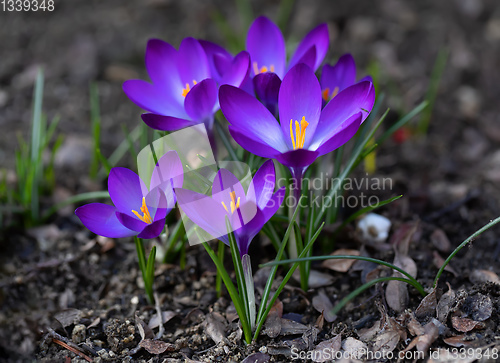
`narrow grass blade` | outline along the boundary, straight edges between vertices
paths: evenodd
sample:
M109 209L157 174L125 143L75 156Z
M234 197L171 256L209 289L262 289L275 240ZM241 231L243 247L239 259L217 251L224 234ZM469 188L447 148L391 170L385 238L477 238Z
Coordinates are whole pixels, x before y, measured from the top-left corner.
M91 125L92 131L93 151L90 169L90 177L94 179L97 177L100 159L99 155L100 143L100 131L101 121L100 116L99 95L97 83L94 82L90 84L90 113Z
M385 266L399 272L408 278L416 288L424 297L426 295L425 291L422 285L412 276L409 273L395 265L392 264L385 261L363 256L345 255L327 255L325 256L319 256L303 257L295 259L286 260L270 262L262 265L259 267L276 266L286 264L303 262L306 261L320 261L332 259L350 259L371 262Z
M378 145L380 145L396 131L410 121L413 117L417 115L421 112L427 107L428 103L426 100L417 105L414 109L404 116L394 124L387 130L374 142Z
M217 270L216 279L216 290L217 298L221 298L221 285L222 281L220 272L221 271ZM222 241L218 241L218 257L222 264L224 263L225 245Z
M387 116L389 108L380 118L376 125L372 129L361 143L354 150L346 166L338 178L335 179L336 183L332 186L327 195L327 198L333 198L341 187L344 180L349 174L356 163L359 155L360 155L368 141L372 138L375 132ZM322 219L327 207L323 203L313 225L318 226Z
M440 50L438 54L431 74L429 87L426 94L425 99L428 103L428 107L423 111L418 125L418 130L421 135L427 134L428 129L430 122L432 113L437 96L442 75L446 67L449 51L449 49L445 48Z
M480 229L474 233L461 243L448 257L444 262L436 275L434 280L433 287L436 287L437 283L445 268L454 256L464 247L485 231L489 229L500 222L500 216L494 220L491 221Z
M411 285L413 285L412 281L404 278L398 277L382 277L370 281L364 284L349 294L345 297L332 309L331 313L336 315L346 304L358 295L367 289L376 284L380 282L390 281L393 280L398 281L405 282Z
M257 316L257 323L259 324L263 317L264 312L268 306L267 302L270 292L277 270L277 266L272 268L265 285L263 292L259 309ZM280 261L284 253L286 245L289 239L290 234L293 228L293 222L300 211L301 199L300 199L297 205L297 207L293 215L285 233L278 252L276 256L275 261Z
M274 294L266 309L261 316L260 320L257 320L257 326L254 335L254 340L256 340L258 336L268 314L284 287L292 276L297 267L299 263L295 262L290 269ZM315 241L319 235L324 225L324 221L316 232L311 240L304 248L302 252L299 256L299 258L303 258L308 252L313 245Z
M33 114L32 121L31 150L31 165L32 181L30 193L31 201L31 217L32 221L38 221L39 217L39 196L42 171L41 157L42 151L42 144L44 137L45 129L43 124L42 109L43 98L44 78L43 70L39 69L36 80L34 92Z
M208 253L212 260L216 266L217 270L220 270L221 276L222 279L234 304L237 313L240 318L241 323L245 338L245 340L249 345L251 342L251 329L247 320L245 310L241 299L233 283L224 266L210 246L205 241L202 244Z
M388 204L402 197L402 195L399 195L380 202L375 205L371 205L359 210L350 216L338 227L336 229L334 233L338 233L341 230L348 224L355 220L356 219L360 216L370 212L378 208Z

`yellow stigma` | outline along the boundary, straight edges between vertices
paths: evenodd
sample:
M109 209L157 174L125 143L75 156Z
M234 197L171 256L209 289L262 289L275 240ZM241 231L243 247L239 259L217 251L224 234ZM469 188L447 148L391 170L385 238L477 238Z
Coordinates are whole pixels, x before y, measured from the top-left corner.
M151 224L152 222L151 216L149 212L145 201L145 197L143 197L142 202L141 211L143 214L143 216L140 215L137 211L133 210L132 211L140 220L148 224Z
M301 148L303 148L305 141L305 137L307 126L310 124L305 120L305 116L303 116L301 122L295 121L295 137L294 139L293 124L293 119L290 120L290 135L292 142L294 151L295 150Z
M182 96L185 97L186 97L186 95L190 92L191 88L189 84L190 83L186 83L186 87L182 90ZM193 80L193 86L197 84L196 80Z
M275 72L275 68L274 65L271 64L269 68L269 70L267 66L261 66L263 67L259 68L257 62L253 62L253 68L255 75L256 75L270 71L271 72Z
M231 201L230 205L231 211L232 214L240 205L240 197L237 198L237 201L236 199L236 195L235 191L231 192L230 193ZM229 213L229 211L224 202L221 202L225 210Z
M331 98L329 94L330 90L327 86L322 92L322 96L324 100L325 101L327 102L332 99L337 95L339 91L339 87L335 87L331 95Z

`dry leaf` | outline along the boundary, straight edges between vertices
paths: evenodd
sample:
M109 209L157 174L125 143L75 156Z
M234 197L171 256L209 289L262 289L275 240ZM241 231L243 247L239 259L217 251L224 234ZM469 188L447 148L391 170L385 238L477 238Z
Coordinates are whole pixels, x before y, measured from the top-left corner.
M349 337L342 342L342 347L348 355L348 356L352 357L361 358L365 355L368 350L368 346L364 343L354 338L350 337Z
M470 347L474 347L477 345L477 341L472 341L464 334L462 334L462 335L450 337L442 340L445 342L445 343L453 347L458 347L456 348L464 347L468 348Z
M281 319L281 328L280 335L292 335L301 334L307 331L308 327L302 324L292 320L286 319Z
M377 320L373 325L373 327L360 329L357 333L361 340L365 342L371 341L373 337L375 337L377 333L381 330L381 320Z
M436 323L436 319L434 319L428 323L424 327L424 334L417 337L417 341L416 346L418 351L427 351L434 341L438 338L439 334L439 327Z
M478 321L484 321L490 318L492 314L493 310L493 304L489 296L484 295L480 293L475 294L475 295L467 297L462 308L463 311L467 313L473 320Z
M436 289L434 288L428 295L424 297L415 311L415 315L420 321L424 320L428 317L434 317L436 310L437 303L436 298Z
M422 335L426 332L425 331L423 327L418 321L413 314L410 314L409 320L407 324L408 331L414 336L418 336Z
M404 256L408 255L409 246L413 236L417 230L418 226L418 222L409 222L407 223L403 223L392 235L389 243L398 253Z
M436 311L437 313L437 318L440 322L444 323L446 320L449 314L450 310L454 304L455 302L455 293L452 289L448 282L447 284L449 289L446 293L445 292L442 296L437 305Z
M496 284L500 284L500 279L498 275L494 272L493 271L476 269L470 274L469 279L472 283L477 284L488 282L491 282Z
M97 326L100 322L100 317L97 317L88 327L87 325L87 329L89 329Z
M408 306L409 300L409 296L407 288L406 283L399 281L392 280L388 282L385 292L386 299L388 306L392 309L397 312L401 312Z
M262 332L267 335L271 338L275 338L280 334L281 330L281 318L283 311L283 303L278 299L270 310L265 322L265 330Z
M323 261L322 266L331 270L344 273L348 271L351 267L357 260L349 259L343 259L339 260L332 259ZM360 254L359 250L349 249L339 249L330 254L331 256L339 255L352 255L359 256Z
M224 340L226 336L225 335L225 320L223 316L215 312L213 312L208 314L204 323L205 333L217 344Z
M412 259L408 256L403 255L397 252L396 253L393 264L399 267L408 273L413 277L416 278L417 276L417 266L413 259ZM394 271L394 276L397 276L404 277L403 275L396 271Z
M439 269L441 268L445 261L439 254L437 251L433 251L433 264ZM455 276L459 276L458 275L454 269L449 265L451 264L447 264L444 269L446 271L451 273Z
M80 318L82 314L81 310L69 308L58 312L54 314L54 319L56 319L64 328L68 326L76 323Z
M334 337L328 340L323 341L318 344L315 348L312 354L313 360L315 362L324 362L332 360L332 355L341 349L341 335L339 334Z
M138 328L140 336L141 336L141 340L149 339L153 339L154 338L154 334L152 330L138 315L137 310L135 313L135 322Z
M153 354L161 354L165 352L166 351L175 351L177 345L169 343L163 341L150 339L143 339L138 345L145 349L150 353Z
M324 329L323 328L325 319L324 320L324 315L322 312L319 317L317 319L315 323L315 326L320 330Z
M312 302L313 307L318 311L318 312L323 313L324 317L327 322L334 322L337 317L336 315L331 313L333 306L330 300L323 291L320 291L317 295L313 297Z
M372 349L376 352L380 351L382 354L382 356L387 356L387 353L392 352L396 347L400 340L400 336L398 332L394 330L385 330L376 336L373 342Z
M160 324L160 320L158 315L156 314L154 315L153 315L148 324L149 328L153 329L157 328ZM164 324L166 323L173 318L173 317L177 315L172 311L166 311L162 312L162 323Z
M265 363L269 362L271 357L267 354L259 352L255 353L254 353L244 359L241 363Z
M232 322L238 319L239 317L237 313L236 309L233 303L231 303L226 309L225 314L227 321L231 323Z
M484 323L474 321L474 320L464 317L456 316L452 316L451 321L452 321L452 325L457 331L464 332L468 332L474 329L480 329L484 328Z
M431 234L430 239L433 245L440 251L445 253L450 251L451 247L451 244L446 234L443 230L438 228Z
M309 288L311 289L315 289L321 287L330 285L333 283L334 279L330 274L322 273L318 271L314 270L310 270L310 274L308 280ZM297 268L296 272L299 272ZM300 276L299 279L300 281Z

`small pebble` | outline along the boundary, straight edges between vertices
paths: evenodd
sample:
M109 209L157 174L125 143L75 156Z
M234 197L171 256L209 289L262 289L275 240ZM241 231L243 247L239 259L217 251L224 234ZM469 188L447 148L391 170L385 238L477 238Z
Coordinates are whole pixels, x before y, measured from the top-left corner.
M383 243L387 239L389 231L391 227L391 221L385 217L374 213L370 213L360 219L357 226L359 231L360 231L364 240L379 243Z

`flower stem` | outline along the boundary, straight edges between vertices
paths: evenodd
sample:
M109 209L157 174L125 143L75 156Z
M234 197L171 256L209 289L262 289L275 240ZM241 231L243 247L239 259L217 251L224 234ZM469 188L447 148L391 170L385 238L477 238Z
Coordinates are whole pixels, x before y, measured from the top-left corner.
M247 293L247 300L249 316L250 323L252 332L255 328L256 310L255 301L254 284L252 271L250 257L247 253L242 258L242 263L243 271Z

